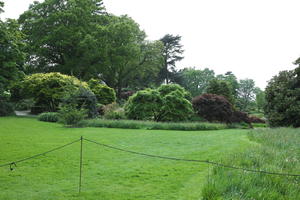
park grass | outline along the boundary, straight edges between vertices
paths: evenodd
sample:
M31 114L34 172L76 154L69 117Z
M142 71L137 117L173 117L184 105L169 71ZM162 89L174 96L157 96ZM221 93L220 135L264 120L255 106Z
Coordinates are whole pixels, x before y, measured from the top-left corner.
M66 148L26 162L18 163L14 170L10 171L9 167L0 168L0 199L11 200L26 199L35 200L54 199L133 200L151 200L155 199L166 200L172 199L185 200L195 200L201 198L201 192L207 177L208 165L199 163L188 163L157 159L134 155L103 148L94 144L83 141L83 180L82 193L78 196L79 166L79 158L80 144L76 143ZM228 154L243 150L252 144L247 137L248 130L184 131L147 130L95 128L64 128L61 124L38 121L34 118L5 117L0 119L0 164L10 162L40 153L75 140L82 136L89 139L130 150L152 154L189 159L208 159L212 161L218 161Z
M112 128L133 129L137 129L158 130L177 130L186 131L207 130L218 130L227 129L230 127L223 123L219 123L197 122L180 122L182 123L176 122L159 122L149 121L127 120L110 120L98 118L99 119L93 119L85 120L80 123L80 126L85 127L95 127Z
M286 199L291 200L300 200L300 177L292 177L272 175L257 174L255 173L233 170L215 167L209 184L206 185L203 189L204 200L215 200L222 199L226 200L237 199L253 199L276 200ZM294 174L300 174L300 129L284 128L280 128L276 129L262 129L253 131L249 133L249 138L258 144L256 146L248 147L248 149L237 154L229 156L224 158L224 163L231 165L241 166L245 168L256 169L264 171Z

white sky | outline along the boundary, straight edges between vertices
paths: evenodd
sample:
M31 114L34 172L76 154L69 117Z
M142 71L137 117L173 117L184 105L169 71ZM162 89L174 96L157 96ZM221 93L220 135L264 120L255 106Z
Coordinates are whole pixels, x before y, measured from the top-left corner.
M292 64L300 55L300 25L299 27L300 14L299 10L300 6L300 0L184 0L104 0L107 11L116 15L127 14L140 24L142 29L147 33L149 39L154 40L159 39L168 33L181 35L185 51L184 55L185 59L177 65L179 68L188 67L194 67L201 69L207 67L214 70L218 74L232 71L239 79L250 78L254 79L259 87L264 88L270 78L282 70L294 69L296 66ZM16 18L24 11L25 11L33 0L4 0L6 5L3 17Z

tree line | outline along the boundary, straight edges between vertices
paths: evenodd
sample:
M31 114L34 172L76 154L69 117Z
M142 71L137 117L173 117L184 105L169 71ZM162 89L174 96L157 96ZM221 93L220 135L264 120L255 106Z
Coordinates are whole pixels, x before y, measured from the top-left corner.
M254 80L250 79L239 80L231 71L224 74L216 75L212 69L203 69L189 68L177 69L176 63L184 58L184 51L181 42L181 36L168 34L158 40L152 41L147 40L146 34L133 19L126 15L116 16L107 12L102 0L46 0L42 3L35 2L16 20L9 19L0 21L0 42L1 46L0 61L0 97L2 109L7 108L11 97L12 86L16 80L23 80L24 76L39 73L59 72L63 74L73 76L82 81L94 80L114 89L118 100L120 100L124 92L134 92L148 88L156 88L163 84L175 83L183 87L194 97L202 94L209 93L223 96L233 105L234 109L246 112L261 112L265 110L269 117L271 96L255 86ZM0 1L0 13L4 12L4 3ZM268 85L268 93L276 77Z

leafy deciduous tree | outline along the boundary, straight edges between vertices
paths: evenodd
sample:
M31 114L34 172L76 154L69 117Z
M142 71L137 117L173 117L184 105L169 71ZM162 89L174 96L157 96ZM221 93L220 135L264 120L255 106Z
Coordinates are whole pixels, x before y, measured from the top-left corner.
M24 46L22 33L19 30L19 26L15 20L7 19L9 20L3 21L0 18L0 116L11 114L13 113L13 109L11 104L9 102L10 98L10 94L9 90L11 83L21 76L20 70L22 67L25 55L23 51ZM0 1L0 15L3 11L4 3Z
M95 52L87 51L85 49L96 49L93 47L99 43L92 43L97 39L95 33L98 29L100 25L105 23L105 18L100 14L105 11L102 5L102 0L46 0L41 3L36 1L30 6L29 10L23 13L19 19L23 33L27 36L25 41L28 43L27 50L30 55L27 60L31 70L35 72L47 72L56 71L75 76L82 79L90 76L89 74L95 71L95 68L101 63L99 50Z
M206 68L203 70L198 70L194 68L183 68L185 69L179 71L180 80L179 84L183 86L184 88L190 92L193 97L200 95L206 92L206 89L210 81L215 78L215 74L214 71L207 68Z
M220 80L216 79L214 79L210 81L208 86L206 90L206 92L210 94L214 94L223 96L232 104L234 104L234 98L232 94L232 92L229 85L227 81Z
M238 99L237 105L240 110L245 111L249 111L251 106L252 101L254 104L255 96L255 84L254 80L250 79L239 80Z
M267 118L271 126L289 126L300 127L300 89L299 85L300 81L299 79L300 75L299 71L299 67L292 71L283 71L278 74L271 79L268 84L265 91L266 95L266 103L264 111Z
M100 78L109 86L115 88L118 97L121 93L121 89L132 86L136 86L136 83L140 83L144 77L147 81L143 84L150 84L149 78L151 78L153 83L154 76L155 78L160 71L162 64L162 44L159 42L151 42L145 41L145 33L139 29L139 25L130 18L125 16L120 17L111 17L112 22L103 27L105 34L106 47L104 49L105 54L103 64L103 70L99 74Z
M226 72L223 76L223 74L217 76L217 79L222 80L227 82L231 90L233 96L235 100L237 99L238 95L239 83L236 76L230 71Z

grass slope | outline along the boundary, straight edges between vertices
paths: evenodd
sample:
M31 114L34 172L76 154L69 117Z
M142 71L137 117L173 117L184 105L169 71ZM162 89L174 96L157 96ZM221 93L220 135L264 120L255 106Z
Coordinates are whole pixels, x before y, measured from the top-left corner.
M300 200L300 177L293 177L258 174L240 171L230 170L222 168L214 168L214 173L211 177L211 184L207 184L203 189L204 199L211 200L217 200L222 199L226 200L239 199L251 200L253 199L276 200ZM226 158L225 162L232 165L242 166L248 168L259 169L265 171L294 174L300 174L300 129L284 128L280 128L278 129L273 129L257 130L249 133L249 138L255 142L258 142L256 146L250 147L244 151Z
M54 199L80 199L123 200L141 199L148 200L159 199L163 200L174 199L190 200L199 199L201 195L201 187L205 184L208 169L206 164L177 162L168 160L162 160L138 156L99 147L84 141L83 192L78 196L79 154L80 147L79 142L64 149L48 154L37 159L19 163L14 171L10 171L8 167L0 168L0 199L10 200L25 199L37 200ZM0 119L0 164L13 161L51 149L77 139L81 136L104 143L136 151L152 154L190 159L208 159L217 161L229 153L242 150L250 144L246 134L248 130L189 131L133 130L98 128L64 128L60 124L41 122L31 118L6 117Z

